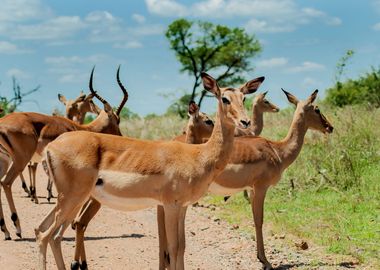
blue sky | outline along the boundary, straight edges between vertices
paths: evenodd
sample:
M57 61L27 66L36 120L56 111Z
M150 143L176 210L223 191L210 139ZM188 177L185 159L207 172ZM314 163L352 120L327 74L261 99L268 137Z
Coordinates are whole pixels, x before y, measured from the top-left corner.
M95 86L106 99L116 106L121 99L121 92L116 84L115 75L118 64L122 64L121 77L130 94L127 106L133 111L143 115L150 113L164 113L171 100L162 97L162 93L173 93L173 98L192 86L192 77L179 73L180 67L164 35L167 25L177 18L183 17L193 20L205 20L233 27L241 27L254 34L261 42L264 51L258 57L251 60L255 69L247 78L265 75L266 79L260 90L269 90L269 99L283 107L287 104L279 88L285 88L304 99L315 88L321 89L322 96L325 89L333 84L336 63L346 50L353 49L355 53L344 77L356 77L369 70L371 66L378 67L380 62L380 0L366 1L328 1L316 0L306 1L284 0L204 0L198 1L168 0L122 1L100 0L84 1L2 0L0 12L0 93L7 96L11 95L11 76L16 76L25 91L39 84L42 90L30 97L39 103L27 102L20 109L26 111L38 111L49 114L55 108L63 109L57 98L58 91L70 98L76 97L81 89L88 91L88 81L91 68L96 64ZM202 109L206 111L215 111L209 100Z

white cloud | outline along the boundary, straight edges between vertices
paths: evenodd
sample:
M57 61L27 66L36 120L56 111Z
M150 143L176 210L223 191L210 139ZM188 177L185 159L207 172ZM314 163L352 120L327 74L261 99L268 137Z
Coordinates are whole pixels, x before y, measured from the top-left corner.
M380 23L376 23L378 24L373 25L372 29L376 31L380 31Z
M285 66L288 62L288 59L283 57L279 57L277 58L273 58L262 60L257 62L257 67L262 68L274 68L281 67Z
M47 7L42 4L40 0L1 0L0 17L0 22L14 22L25 21L33 19L38 19L43 17L45 18L51 15L52 11Z
M325 69L325 66L321 64L313 62L307 61L306 61L301 64L301 65L288 68L285 72L292 73L307 72L312 71L321 70Z
M266 22L268 21L252 19L246 23L245 28L248 32L261 33L269 33L286 32L290 32L294 30L296 28L292 25L288 24L273 24Z
M342 23L340 18L332 17L320 10L308 7L302 8L298 6L294 0L268 0L264 1L260 0L204 0L187 6L180 4L174 0L146 0L148 10L153 14L163 16L178 17L188 15L193 17L210 18L220 18L243 17L251 18L244 27L249 31L274 33L294 31L300 25L307 24L314 20L318 20L322 21L328 25L336 26Z
M162 16L174 17L183 16L187 15L187 11L185 6L176 2L175 0L145 0L148 10L150 13Z
M15 77L19 79L23 79L30 78L30 75L28 73L21 70L17 68L11 68L13 69L9 69L6 73L7 76L10 77Z
M32 51L28 50L21 49L15 44L5 41L0 41L0 55L1 53L6 54L18 54L31 52Z
M72 37L81 30L85 28L85 25L81 19L77 16L59 16L37 24L23 25L17 25L14 30L10 33L11 37L15 39L36 40L46 40L63 39L67 38Z
M132 17L132 19L138 23L144 23L146 21L145 17L139 14L133 14Z
M59 70L63 71L60 73L66 73L71 70L70 67L76 68L75 67L79 64L95 64L103 61L108 58L107 57L106 55L100 54L97 54L85 57L77 56L68 56L46 57L45 59L45 63L50 65L53 66L55 71L59 71ZM56 69L58 68L63 68L61 69ZM55 73L59 73L61 72L57 72Z
M129 49L140 48L144 45L138 41L128 41L124 43L117 43L113 45L113 48L124 49Z
M318 86L318 81L316 79L309 77L307 77L303 79L302 83L302 87L305 88L315 88L317 84Z
M372 1L372 4L375 9L376 12L379 13L380 13L380 0L374 0L376 1Z

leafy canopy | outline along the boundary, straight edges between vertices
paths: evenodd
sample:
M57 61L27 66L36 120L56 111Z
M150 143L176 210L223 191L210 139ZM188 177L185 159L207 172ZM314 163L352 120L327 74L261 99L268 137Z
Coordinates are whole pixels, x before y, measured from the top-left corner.
M182 65L181 71L194 77L194 82L189 101L183 103L187 105L190 100L194 100L197 95L200 97L198 103L200 106L206 93L201 87L201 72L210 72L213 74L220 74L216 78L220 86L233 85L243 83L247 79L242 75L246 72L252 71L251 59L261 51L261 45L254 35L247 34L243 28L232 28L208 22L200 21L191 21L184 19L178 19L170 24L166 32L166 36L170 43L170 47L175 53L177 58Z

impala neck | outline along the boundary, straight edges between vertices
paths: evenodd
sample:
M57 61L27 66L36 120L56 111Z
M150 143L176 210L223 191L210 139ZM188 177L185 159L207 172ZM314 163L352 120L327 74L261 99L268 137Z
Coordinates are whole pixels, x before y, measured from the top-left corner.
M252 117L252 127L251 129L253 133L255 136L259 136L261 134L263 127L263 112L259 110L257 104L254 103L252 107L253 114Z
M209 140L205 145L206 149L204 155L207 161L214 163L214 168L218 171L224 169L228 162L231 151L232 151L233 145L235 126L231 121L224 116L223 108L219 101L218 104L218 111L216 115L215 125L213 131Z
M196 131L195 133L195 128L193 124L189 124L186 129L186 136L185 143L192 144L198 144L202 143L201 140L200 136L197 136Z
M97 117L90 123L85 125L82 125L82 128L85 130L99 133L103 133L108 126L109 128L109 124L110 120L107 113L103 110L101 110L101 111Z
M286 137L282 140L280 144L279 155L282 161L283 169L287 168L291 164L295 161L301 150L304 142L304 138L308 128L306 124L306 121L304 116L304 112L300 112L297 108L294 114L293 120L290 128Z

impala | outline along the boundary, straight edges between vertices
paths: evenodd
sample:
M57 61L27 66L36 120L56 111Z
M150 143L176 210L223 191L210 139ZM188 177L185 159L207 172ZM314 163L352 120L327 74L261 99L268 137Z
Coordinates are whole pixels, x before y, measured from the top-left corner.
M265 254L262 230L265 196L269 187L278 183L281 178L283 172L295 161L299 154L303 145L305 135L308 129L313 129L325 133L332 133L333 127L326 118L313 103L316 98L318 90L314 91L310 97L304 101L300 101L293 95L283 90L289 101L296 106L296 110L294 114L292 123L286 137L280 141L272 141L261 137L249 136L235 138L233 146L233 150L228 164L220 175L219 174L209 188L209 192L220 195L230 195L247 189L251 189L251 206L255 224L257 248L257 257L263 265L265 269L272 269L271 265L266 258ZM160 268L163 269L172 262L167 259L167 251L165 231L165 224L162 211L158 208L158 218L160 249ZM199 141L199 138L190 137L199 134L194 130L204 123L194 124L193 118L190 118L186 141L189 142Z
M90 79L90 89L93 95L103 103L104 109L94 121L87 125L80 125L66 118L57 116L51 116L35 113L12 113L0 119L0 143L2 152L6 152L11 159L12 165L4 159L0 159L0 177L1 181L0 192L2 187L4 189L11 212L11 218L16 228L16 235L21 237L21 230L20 223L15 206L12 195L11 187L15 179L21 172L29 161L39 161L43 150L47 144L63 133L78 130L88 130L88 131L121 135L118 124L120 120L119 115L121 110L128 98L128 94L125 88L119 84L124 94L124 97L115 113L110 104L95 92L92 88L93 74L94 70L93 68ZM5 224L1 201L0 202L0 226L5 235L5 240L10 240L11 238Z
M90 112L91 113L99 114L100 113L100 109L94 104L93 99L94 95L90 93L90 94L86 96L82 91L81 94L74 100L69 100L63 95L58 93L58 97L59 101L65 105L65 114L66 118L70 119L79 124L83 124L85 119L86 113Z
M227 163L233 142L235 126L248 127L250 122L244 110L243 103L244 95L255 92L265 77L261 77L248 82L238 89L232 88L219 88L214 78L202 72L202 78L205 89L215 95L218 101L218 109L216 123L212 135L206 144L195 145L172 141L150 141L84 132L66 133L48 145L44 155L44 164L49 175L54 181L58 194L57 204L36 230L36 234L40 257L40 268L45 270L47 245L51 246L58 268L65 269L60 246L61 239L64 231L81 208L89 198L111 207L126 211L135 210L158 205L162 205L164 209L169 258L171 262L170 269L184 269L183 252L185 248L184 227L183 221L185 216L186 206L198 200L207 190L214 177L221 172ZM88 210L84 209L80 212L85 215ZM77 223L77 234L79 228Z

